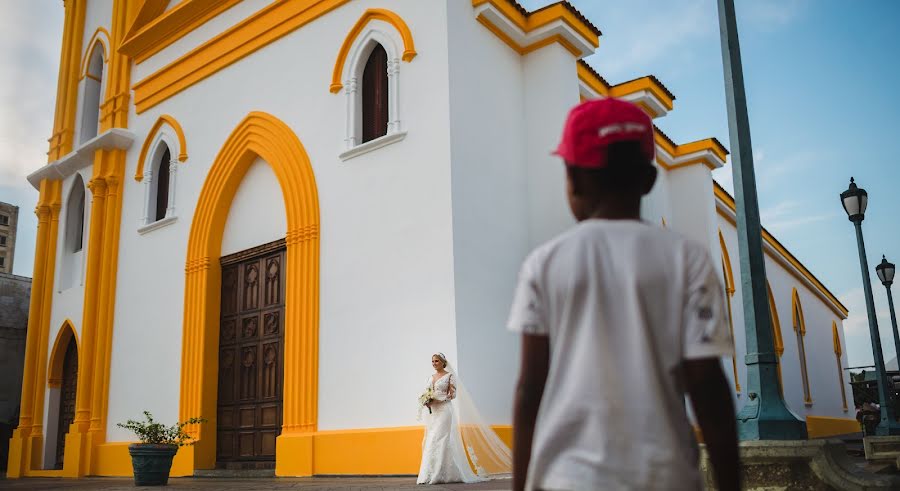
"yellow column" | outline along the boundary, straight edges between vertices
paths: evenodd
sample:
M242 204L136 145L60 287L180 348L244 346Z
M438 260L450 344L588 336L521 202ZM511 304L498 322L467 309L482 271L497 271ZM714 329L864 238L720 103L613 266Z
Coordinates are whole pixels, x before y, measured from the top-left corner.
M33 410L34 390L36 382L36 360L40 345L40 328L45 261L40 260L44 255L49 234L50 209L47 203L48 194L46 190L48 181L44 180L40 184L41 192L35 212L38 218L38 223L32 284L26 340L26 347L24 364L19 423L10 441L7 478L20 478L31 465L30 437L33 421Z
M43 428L44 406L47 384L47 362L49 347L49 333L55 274L55 265L58 240L59 218L61 207L61 181L47 181L49 217L49 229L43 257L45 264L43 270L42 297L39 330L39 340L35 363L35 379L33 395L33 419L31 436L32 442L32 468L40 467L43 444ZM33 287L32 294L37 289Z
M49 140L50 148L48 153L49 161L54 161L71 152L73 147L75 119L77 110L77 96L82 45L83 41L86 4L86 0L64 0L65 16L62 49L61 53L53 134Z
M103 226L106 209L106 181L97 174L101 163L99 157L94 163L94 176L88 184L92 196L91 203L91 213L87 254L87 268L85 284L77 385L75 418L66 437L64 470L66 474L72 477L79 477L89 474L91 444L87 434L90 427L96 327L96 319L100 282L100 264L102 257Z

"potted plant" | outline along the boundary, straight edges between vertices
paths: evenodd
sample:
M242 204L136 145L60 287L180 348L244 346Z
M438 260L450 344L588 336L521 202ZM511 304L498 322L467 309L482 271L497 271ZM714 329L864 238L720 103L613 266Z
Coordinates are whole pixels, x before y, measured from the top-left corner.
M125 423L118 423L117 426L132 431L141 442L129 445L129 452L132 458L135 486L147 486L166 485L170 472L173 459L179 447L194 444L190 436L184 431L184 427L190 424L197 424L207 422L202 418L191 418L187 421L168 426L155 422L149 411L143 411L146 421L129 420Z

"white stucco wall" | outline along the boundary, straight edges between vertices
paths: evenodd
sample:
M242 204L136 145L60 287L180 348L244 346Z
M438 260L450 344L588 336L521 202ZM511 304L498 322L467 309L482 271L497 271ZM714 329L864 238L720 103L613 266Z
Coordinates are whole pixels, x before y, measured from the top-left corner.
M467 388L483 416L493 424L510 424L512 396L517 368L519 339L506 331L505 326L519 265L528 251L528 228L527 175L525 144L523 63L521 56L474 20L471 2L447 2L449 10L450 54L451 151L453 195L453 251L456 291L458 366Z
M284 201L278 180L268 163L258 158L247 171L232 202L223 235L221 255L225 256L284 238L286 237L287 223Z
M801 418L811 415L853 419L853 399L848 374L844 372L844 386L849 412L844 412L837 365L833 347L832 322L836 322L842 345L846 351L841 318L807 285L790 272L787 267L766 253L766 270L780 324L784 350L781 361L785 400L791 410ZM722 232L732 263L736 292L732 298L732 304L738 361L739 380L744 387L747 375L743 360L746 353L746 334L744 330L737 237L735 226L719 215L718 225ZM804 402L797 338L792 321L792 288L797 289L802 307L806 326L804 342L810 391L813 403L808 407ZM846 367L846 353L842 357L842 367ZM731 376L730 363L725 370Z
M307 25L139 115L132 113L128 122L138 139L128 153L125 176L133 176L140 146L159 114L171 114L183 127L189 151L189 160L179 165L176 194L177 222L144 235L136 234L144 197L141 184L126 178L110 391L109 441L128 439L113 424L145 408L156 408L165 420L177 417L181 348L185 250L192 217L206 174L231 131L251 111L269 112L292 128L309 155L318 185L321 226L319 429L331 429L415 425L415 400L430 369L429 354L440 349L455 359L451 217L447 86L447 34L443 11L414 0L391 3L413 32L419 57L401 65L400 107L406 139L346 162L338 160L345 134L346 95L328 93L333 63L345 35L366 9L384 6L374 1L354 1ZM154 359L166 361L165 366L152 371L134 372L132 352L152 353L142 336L150 331L155 336ZM227 231L226 250L270 241L270 234L253 240ZM272 186L251 170L248 189ZM151 315L135 315L146 310L148 304L168 306ZM209 23L198 29L197 38L211 38ZM359 401L366 401L367 411L359 411ZM249 202L238 196L237 207ZM129 292L149 292L144 298ZM160 248L171 253L153 255Z

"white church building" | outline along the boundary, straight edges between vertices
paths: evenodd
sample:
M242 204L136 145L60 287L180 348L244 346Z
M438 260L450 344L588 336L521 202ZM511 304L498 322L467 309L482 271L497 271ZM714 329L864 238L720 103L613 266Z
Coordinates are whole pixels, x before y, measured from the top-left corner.
M564 166L552 155L568 110L584 98L615 96L636 102L657 119L673 110L675 97L653 75L614 85L581 60L597 49L600 30L565 1L529 13L513 0L67 0L54 126L47 165L37 166L28 179L40 191L38 228L19 427L10 441L9 476L130 476L133 435L115 425L147 410L167 424L200 415L209 421L189 429L198 442L177 454L172 475L225 467L274 468L277 475L414 474L418 468L423 428L416 418L416 397L430 372L430 354L442 350L459 369L485 417L508 440L519 340L504 329L519 266L530 250L573 224L564 196ZM768 233L764 232L771 305L785 401L815 437L855 431L842 325L848 311L805 266ZM657 132L660 177L643 210L645 219L701 241L721 265L738 357L724 360L739 408L745 399L745 345L733 198L713 181L711 171L724 165L728 151L715 139L678 143Z

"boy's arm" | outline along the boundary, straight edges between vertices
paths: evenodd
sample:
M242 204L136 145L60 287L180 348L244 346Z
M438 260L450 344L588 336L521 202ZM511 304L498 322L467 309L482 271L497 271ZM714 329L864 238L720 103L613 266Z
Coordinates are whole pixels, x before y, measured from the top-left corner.
M545 385L549 367L549 338L546 336L522 334L522 351L519 377L515 393L513 427L513 491L519 491L524 490L531 454L533 435L536 420Z
M687 392L690 397L695 416L700 427L713 469L718 489L723 491L740 489L739 460L735 413L730 391L730 386L725 377L719 358L703 358L691 360L684 360L683 365Z

